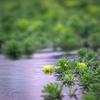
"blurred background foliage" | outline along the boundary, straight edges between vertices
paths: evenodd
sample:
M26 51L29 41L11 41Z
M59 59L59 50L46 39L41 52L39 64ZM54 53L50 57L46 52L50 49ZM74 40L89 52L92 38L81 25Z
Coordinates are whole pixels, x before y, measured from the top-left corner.
M60 47L64 50L80 48L83 47L92 48L96 50L100 47L100 38L99 40L100 34L100 0L49 0L0 0L0 52L9 54L16 53L12 55L14 55L22 53L23 54L31 54L35 52L38 49L44 48L51 47L55 48ZM16 46L17 50L13 50L11 49L15 49ZM12 40L13 41L15 42L13 44ZM12 46L17 45L14 47ZM20 45L17 44L21 43L20 44Z

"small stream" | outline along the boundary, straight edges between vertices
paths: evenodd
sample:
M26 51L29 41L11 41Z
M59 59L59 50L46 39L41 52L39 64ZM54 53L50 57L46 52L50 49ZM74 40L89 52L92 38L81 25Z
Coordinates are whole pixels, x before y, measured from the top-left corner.
M77 54L76 56L77 51L67 52L60 52L62 51L57 52L49 51L50 52L44 51L46 52L41 51L43 52L38 52L34 54L29 58L23 57L22 58L18 60L14 60L8 59L3 55L0 55L0 100L43 100L43 97L41 97L42 93L43 87L44 86L50 83L50 82L54 83L55 82L61 83L60 81L56 81L56 76L55 78L53 74L51 75L45 75L42 70L44 66L49 65L53 66L57 60L66 57L64 58L72 59L70 60L76 59ZM75 98L71 98L68 96L69 88L65 87L63 89L64 98L61 100L78 100L81 96L81 91L79 86L78 86L76 82L75 85L73 88L73 89L78 88L78 90L76 92L77 96L76 99Z

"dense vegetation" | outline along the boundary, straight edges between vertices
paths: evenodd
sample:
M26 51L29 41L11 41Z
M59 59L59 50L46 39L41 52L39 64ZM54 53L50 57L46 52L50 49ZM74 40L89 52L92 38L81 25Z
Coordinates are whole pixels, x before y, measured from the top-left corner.
M98 53L91 50L84 49L80 49L77 53L78 54L77 58L79 59L74 59L73 61L65 58L59 59L53 67L49 65L50 66L46 66L43 68L44 74L50 75L50 73L54 73L53 74L56 78L56 82L59 81L57 82L61 81L60 85L60 89L59 87L58 89L59 83L51 83L46 85L48 86L44 86L44 90L41 91L45 94L43 95L42 95L45 99L46 100L62 100L62 97L68 95L71 97L73 97L77 98L74 100L100 100L100 64L99 60ZM69 88L69 93L67 89L66 90L65 95L62 94L63 87L66 88L65 87ZM77 89L80 88L81 96L83 97L79 98L77 96L79 95L78 92L77 93L75 92L80 90ZM78 84L78 88L76 87ZM71 98L70 99L67 100L71 100Z
M18 56L22 54L30 54L34 53L37 49L49 47L53 47L55 49L56 47L60 47L65 50L70 49L84 47L94 48L96 50L98 49L100 45L99 41L100 33L100 19L99 21L100 15L100 1L98 0L48 0L1 0L0 3L0 31L0 51L5 54L10 55Z

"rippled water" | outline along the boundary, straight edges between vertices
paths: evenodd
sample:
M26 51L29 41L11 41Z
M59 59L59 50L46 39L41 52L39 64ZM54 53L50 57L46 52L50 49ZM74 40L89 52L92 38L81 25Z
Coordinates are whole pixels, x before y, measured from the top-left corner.
M4 55L0 55L0 100L43 100L43 98L39 95L43 94L40 92L43 90L43 86L47 84L48 83L53 82L51 83L56 82L56 79L53 74L49 76L45 75L42 70L42 68L46 65L51 65L53 66L58 59L65 57L71 59L73 59L77 56L73 55L66 55L66 52L49 52L45 53L37 53L33 55L32 56L30 59L23 58L18 60L12 60L5 58L5 56ZM63 94L66 96L62 99L65 100L75 100L75 98L73 98L71 99L68 95L69 88L64 88L63 90ZM77 93L79 96L80 98L80 90L78 86L77 85L74 87L78 87L79 91ZM71 52L71 54L76 54L76 52Z

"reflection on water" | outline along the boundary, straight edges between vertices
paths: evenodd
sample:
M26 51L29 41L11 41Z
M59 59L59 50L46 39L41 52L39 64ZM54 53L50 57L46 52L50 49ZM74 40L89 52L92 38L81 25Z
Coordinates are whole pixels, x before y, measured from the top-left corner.
M44 74L47 75L51 75L52 73L53 72L48 72L44 71Z
M66 52L52 52L50 53L39 53L35 54L30 58L32 59L25 59L25 58L18 60L13 60L7 59L2 55L0 55L0 100L43 100L43 98L39 95L42 95L41 90L43 90L43 86L51 82L53 83L57 80L56 79L53 74L49 75L45 75L42 70L45 65L49 65L53 66L58 59L62 58L65 53Z

